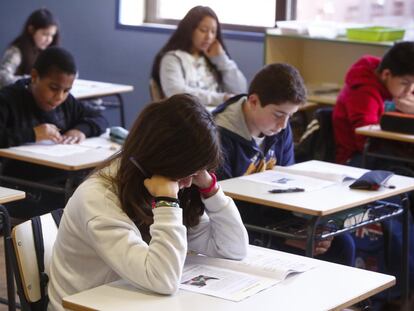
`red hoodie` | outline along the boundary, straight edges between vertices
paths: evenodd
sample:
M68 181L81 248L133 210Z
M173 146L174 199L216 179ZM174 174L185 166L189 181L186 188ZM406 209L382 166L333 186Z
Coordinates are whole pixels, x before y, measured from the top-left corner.
M384 100L393 98L386 88L377 77L375 71L380 63L380 58L372 56L364 56L351 66L345 77L345 85L341 91L337 99L333 114L333 125L336 144L336 163L344 163L355 154L363 151L365 140L363 136L355 134L355 129L362 126L379 123L380 117L384 111Z

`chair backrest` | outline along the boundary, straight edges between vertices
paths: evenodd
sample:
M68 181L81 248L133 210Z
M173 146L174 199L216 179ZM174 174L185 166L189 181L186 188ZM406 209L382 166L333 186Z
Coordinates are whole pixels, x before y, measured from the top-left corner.
M333 108L331 107L326 107L320 108L315 112L315 118L319 121L320 127L320 137L319 141L320 159L326 161L331 162L335 162L335 141L333 129L333 124L332 120Z
M152 102L153 101L159 101L165 98L165 96L160 85L153 79L150 79L149 84L149 89Z
M300 162L314 159L331 162L335 162L335 143L333 131L332 119L333 107L324 107L316 110L314 114L314 118L308 125L305 132L302 136L299 142L295 147L295 153L296 161Z
M18 292L23 310L41 310L46 304L41 294L45 296L47 292L46 287L48 279L45 274L49 267L54 243L56 238L62 210L58 210L51 213L36 217L29 220L14 227L12 231L13 250L14 268ZM39 249L43 249L43 254L39 256ZM37 259L43 257L43 264ZM38 249L36 254L36 247ZM39 304L42 306L40 309Z

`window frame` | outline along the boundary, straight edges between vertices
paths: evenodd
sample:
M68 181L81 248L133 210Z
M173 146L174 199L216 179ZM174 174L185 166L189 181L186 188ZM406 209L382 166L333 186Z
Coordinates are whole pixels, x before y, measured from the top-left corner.
M121 24L119 15L120 5L120 0L117 0L116 20L117 28L122 28L126 29L137 28L159 27L165 29L170 29L178 24L179 20L171 19L162 19L157 17L156 14L159 4L157 0L144 0L145 6L145 12L142 26L138 26ZM296 0L275 0L276 4L275 21L288 20L293 19L296 15ZM223 31L232 31L238 32L263 33L267 27L253 26L238 24L233 24L221 23Z

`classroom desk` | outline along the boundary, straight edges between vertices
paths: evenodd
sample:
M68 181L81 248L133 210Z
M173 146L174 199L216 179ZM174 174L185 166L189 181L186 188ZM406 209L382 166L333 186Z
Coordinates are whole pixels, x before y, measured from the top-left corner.
M121 126L125 127L124 103L121 94L127 92L131 92L134 88L130 85L126 85L110 83L79 79L76 79L71 90L71 94L78 100L87 99L97 98L107 96L113 96L117 97L119 103L120 115Z
M224 180L219 183L225 193L234 199L300 213L310 216L306 230L307 246L306 253L309 257L313 255L314 243L317 226L323 216L331 215L352 208L394 196L402 195L402 209L395 213L388 215L387 218L403 214L403 256L402 260L403 276L403 297L407 300L409 291L408 276L408 231L409 219L408 215L409 201L406 193L414 190L414 178L395 175L389 179L389 184L394 185L394 189L381 187L378 191L353 190L348 187L352 181L347 181L317 190L293 193L277 194L268 193L268 190L274 188L270 185L245 179L241 177ZM340 173L350 176L361 175L368 170L313 160L294 165L297 169ZM386 219L384 218L372 220L337 231L332 234L321 234L322 238L339 234L378 221ZM254 230L269 234L289 237L271 229L261 228L256 226L246 225Z
M105 133L102 137L87 138L84 143L85 145L85 152L62 156L46 155L13 148L6 148L0 149L0 157L6 159L21 161L53 168L59 169L67 173L67 177L64 187L42 184L37 182L33 182L14 177L6 176L0 174L0 180L12 183L26 185L32 187L65 194L67 200L72 193L75 178L81 171L94 168L119 150L120 146L116 143L110 142Z
M67 297L63 298L63 306L72 311L91 310L117 310L130 311L140 310L163 311L185 311L189 310L206 311L249 311L256 310L267 311L280 310L301 311L340 310L354 304L394 285L395 277L314 259L263 248L264 252L273 252L286 259L297 260L314 263L316 267L303 273L294 274L283 281L273 286L239 302L234 302L214 297L182 290L171 296L164 296L138 290L122 280L98 287Z
M23 199L25 198L25 193L22 191L7 188L3 187L0 187L0 225L1 223L4 242L5 269L6 271L7 295L7 300L0 298L0 302L4 304L8 304L8 311L15 311L15 294L13 274L10 255L8 252L9 248L8 245L11 245L10 235L11 229L9 217L6 209L1 204L7 203Z
M307 84L306 87L308 95L307 98L309 102L317 104L332 105L332 106L336 104L337 97L341 88L338 84L333 83L328 85L320 84Z
M414 159L412 154L408 154L405 156L399 156L391 154L386 154L370 150L372 139L376 138L391 141L406 143L414 144L414 135L405 134L396 132L386 131L382 130L378 124L376 125L369 125L358 128L355 130L356 134L362 135L367 137L366 143L364 147L363 153L362 166L365 167L366 163L367 157L373 157L377 158L386 159L407 163L414 164Z

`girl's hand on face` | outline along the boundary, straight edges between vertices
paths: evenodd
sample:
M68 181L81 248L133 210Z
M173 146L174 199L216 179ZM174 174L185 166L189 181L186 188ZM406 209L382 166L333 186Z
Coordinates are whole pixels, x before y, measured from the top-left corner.
M197 186L200 189L207 189L211 187L213 182L213 177L205 170L200 170L193 178L193 184ZM214 187L207 193L203 192L202 195L205 199L210 197L214 195L218 192L219 188L217 182L216 182Z
M193 178L193 184L197 186L198 188L203 189L207 188L211 185L212 181L212 177L210 175L207 171L208 170L202 170L198 172L197 173Z
M205 53L208 58L214 57L219 55L224 54L224 50L222 46L218 40L216 39L210 46Z
M176 198L178 197L179 186L177 181L172 180L166 177L158 175L154 175L150 178L148 178L144 180L144 185L149 192L153 197L158 197L163 196L167 197Z

